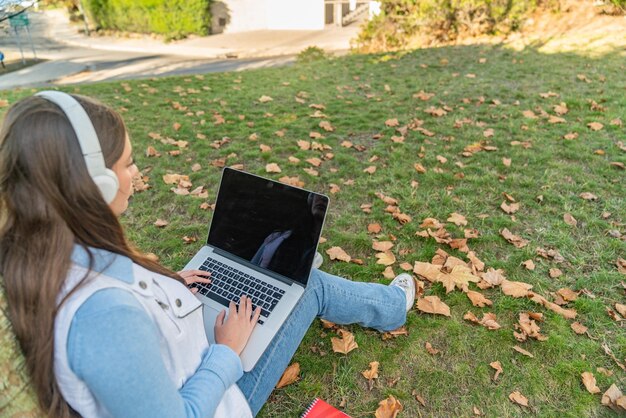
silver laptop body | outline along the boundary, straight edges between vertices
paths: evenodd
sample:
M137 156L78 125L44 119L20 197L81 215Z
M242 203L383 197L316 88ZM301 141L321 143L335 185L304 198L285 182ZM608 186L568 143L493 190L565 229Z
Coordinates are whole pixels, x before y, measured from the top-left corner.
M206 336L210 343L215 343L214 327L218 314L223 310L228 310L228 302L233 299L237 304L239 296L244 294L252 298L253 307L262 306L261 317L241 355L244 372L253 368L304 292L324 223L329 197L230 168L225 168L222 173L214 214L209 229L207 242L185 267L185 270L198 269L211 272L212 283L208 285L196 284L198 291L196 295L204 305L203 312Z

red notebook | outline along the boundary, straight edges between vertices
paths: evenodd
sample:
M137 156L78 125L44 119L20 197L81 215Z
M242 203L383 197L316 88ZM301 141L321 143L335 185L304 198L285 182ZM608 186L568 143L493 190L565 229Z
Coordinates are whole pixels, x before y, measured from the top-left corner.
M320 399L316 398L307 409L304 413L301 418L351 418L350 416L342 412Z

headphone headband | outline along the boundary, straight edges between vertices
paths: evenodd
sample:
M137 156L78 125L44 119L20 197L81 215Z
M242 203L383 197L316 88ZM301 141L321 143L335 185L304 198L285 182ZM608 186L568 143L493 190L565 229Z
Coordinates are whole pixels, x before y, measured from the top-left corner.
M106 167L99 140L94 127L89 117L84 109L78 101L70 95L66 93L58 91L43 91L37 93L36 96L41 97L57 105L64 113L67 117L76 135L89 173L91 177L100 190L106 202L111 203L117 194L118 188L118 179L114 172Z

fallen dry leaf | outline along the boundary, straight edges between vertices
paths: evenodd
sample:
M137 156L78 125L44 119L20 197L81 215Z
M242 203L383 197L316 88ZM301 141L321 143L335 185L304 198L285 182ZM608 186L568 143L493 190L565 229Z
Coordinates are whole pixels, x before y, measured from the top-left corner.
M377 234L381 232L382 228L380 224L376 223L371 223L370 225L369 223L367 228L369 233Z
M601 404L609 407L617 411L619 407L617 404L618 400L623 397L621 390L615 385L617 384L612 384L608 390L602 395ZM623 404L622 402L622 410L623 408Z
M626 318L626 305L618 303L616 303L615 306L616 311L621 315L621 316Z
M273 100L272 97L264 95L263 95L257 100L262 103L266 103Z
M379 406L375 413L375 418L396 418L399 413L403 410L403 407L399 401L391 394L388 398L383 400L379 402Z
M552 268L550 269L549 270L549 276L552 278L556 278L560 277L563 273L560 269L556 268Z
M332 337L331 340L333 351L337 353L346 354L355 349L359 347L355 340L353 334L348 331L341 329L338 332L341 334L341 338L336 337Z
M567 213L566 212L563 216L564 222L569 225L572 226L576 227L577 225L577 221L571 214Z
M371 384L373 379L377 379L379 377L378 372L379 362L375 361L369 363L369 369L360 373L369 381L371 386Z
M516 213L519 209L521 204L517 203L511 203L509 206L504 200L500 206L500 207L504 212L508 214L512 214Z
M593 394L602 392L601 391L598 387L597 387L595 378L591 372L585 372L581 373L582 381L588 392Z
M511 233L507 228L502 229L500 233L508 242L512 244L516 247L518 248L522 248L528 245L529 241Z
M441 265L436 265L429 263L419 262L415 262L413 270L414 273L425 278L431 282L436 282L437 278L441 272Z
M592 193L588 192L584 192L579 195L579 196L584 199L587 200L597 200L598 198L597 196Z
M384 251L386 252L381 252L376 254L376 258L378 258L377 263L385 266L389 266L395 263L396 262L396 258L394 254L393 253L389 251Z
M340 247L335 246L330 248L326 252L329 256L331 260L335 260L347 262L350 262L352 258Z
M390 250L394 245L393 242L389 241L373 241L372 246L373 249L377 251L381 251L382 252Z
M427 313L444 315L450 317L450 308L436 296L427 296L418 300L417 305L418 310Z
M596 122L592 122L587 124L587 126L593 131L597 131L602 130L604 126L602 123Z
M514 297L518 298L527 297L530 290L533 286L529 284L522 282L515 281L511 281L504 279L501 284L501 290L505 295Z
M278 165L279 164L274 163L270 163L266 165L265 169L267 173L281 173L282 171Z
M298 380L300 372L300 366L297 362L290 365L284 372L276 386L276 390L296 382Z
M588 328L580 323L578 322L573 322L571 325L572 330L576 333L580 335L584 334L587 332Z
M528 270L532 270L531 271L535 269L535 265L533 261L533 260L530 259L523 262L522 261L522 265Z
M472 322L482 325L491 330L496 330L502 327L497 323L496 319L496 315L493 313L484 313L483 318L479 320L471 311L468 311L463 318Z
M462 215L455 212L451 214L447 220L449 222L451 222L458 226L466 226L467 222L466 218Z
M496 381L499 376L503 371L501 363L498 361L497 361L490 363L490 365L494 370L495 368L496 372L494 376L493 375L493 380Z
M533 355L529 352L516 345L516 346L513 347L514 350L522 354L531 358L534 358L534 355Z
M514 402L522 406L524 406L528 407L528 399L524 396L518 391L514 391L509 395L509 399Z
M485 297L483 294L475 291L470 290L466 293L473 305L477 307L492 306L493 302Z
M425 348L429 354L434 355L440 353L440 350L434 348L429 342L425 342Z

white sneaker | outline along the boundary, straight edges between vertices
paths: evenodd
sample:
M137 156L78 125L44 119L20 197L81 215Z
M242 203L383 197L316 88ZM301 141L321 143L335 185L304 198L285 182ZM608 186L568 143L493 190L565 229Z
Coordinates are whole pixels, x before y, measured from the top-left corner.
M313 268L319 269L321 266L323 262L323 258L321 254L318 252L316 252L313 262Z
M414 303L416 289L414 280L412 276L406 273L402 273L394 278L390 285L391 286L397 286L401 288L405 292L406 300L406 309L407 313L410 310Z

